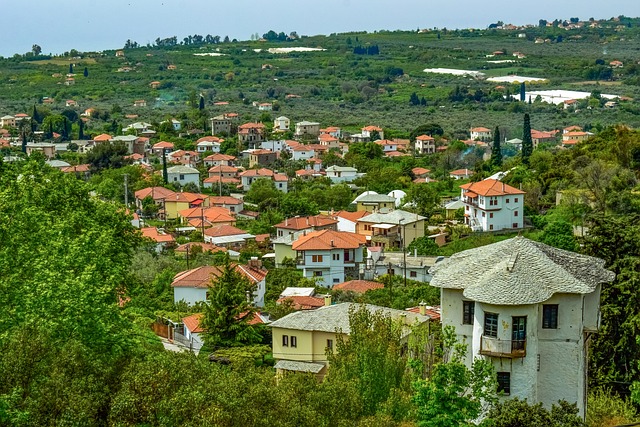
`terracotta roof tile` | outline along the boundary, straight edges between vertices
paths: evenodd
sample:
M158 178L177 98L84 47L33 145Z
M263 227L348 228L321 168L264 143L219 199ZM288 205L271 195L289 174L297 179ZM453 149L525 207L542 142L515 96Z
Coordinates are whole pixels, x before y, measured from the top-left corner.
M292 307L295 310L303 310L314 309L325 305L323 297L321 298L310 296L288 296L277 299L277 304L281 304L288 300L291 301Z
M494 179L488 179L478 182L465 184L460 186L461 189L484 196L497 196L511 194L525 194L525 192Z
M301 230L314 227L323 227L339 223L337 220L329 216L323 215L316 215L314 216L289 218L284 221L273 226L274 228L278 228L294 230Z
M340 232L332 230L322 230L320 231L312 232L297 239L292 245L292 249L297 251L314 250L351 249L356 249L366 243L366 237L358 234L346 232Z
M338 284L334 285L332 289L337 290L347 291L351 291L357 293L364 293L370 290L376 289L380 289L385 288L383 284L378 282L363 280L351 280Z

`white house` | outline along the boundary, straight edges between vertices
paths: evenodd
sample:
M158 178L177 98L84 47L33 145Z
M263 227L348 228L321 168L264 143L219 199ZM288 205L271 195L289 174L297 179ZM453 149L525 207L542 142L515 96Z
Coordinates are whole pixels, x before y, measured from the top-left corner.
M346 167L333 165L325 169L326 177L330 179L334 183L350 182L363 175L358 173L357 169L352 167Z
M244 171L239 175L241 180L242 188L245 191L249 191L253 182L259 179L269 179L274 181L275 188L287 194L288 188L288 178L285 174L275 173L269 169L263 168L261 169L252 169Z
M200 186L199 179L199 172L197 169L187 166L180 165L169 167L167 170L168 182L173 183L177 183L183 186L189 183L193 183L198 187Z
M317 137L319 135L320 125L321 124L317 122L304 121L296 123L295 128L295 136L298 137L305 136L303 135L315 136Z
M302 270L304 277L317 279L319 284L326 287L331 287L335 284L344 282L348 276L357 277L359 265L363 260L363 249L366 241L365 237L357 234L324 229L320 231L315 231L302 236L292 243L292 248L297 254L297 268Z
M384 139L384 133L383 129L377 126L371 125L364 127L361 130L361 134L364 138L368 138L370 141L371 136L375 136L375 132L377 132L378 138L379 139Z
M269 150L273 152L280 152L284 149L287 149L288 145L287 145L285 140L269 140L261 142L259 148L263 150Z
M276 132L285 132L290 130L290 119L284 116L281 116L274 119L274 124L273 131Z
M435 139L433 137L426 135L417 136L414 145L415 152L418 154L434 154L436 151Z
M585 415L588 340L599 328L599 307L601 284L612 281L616 275L604 268L604 260L554 248L519 236L493 244L461 252L437 264L430 270L433 275L430 284L441 289L442 325L455 327L457 340L467 345L465 363L470 367L473 359L482 358L491 362L497 374L498 390L503 393L502 399L515 398L525 399L532 404L541 403L547 408L561 400L577 404L581 417Z
M316 152L313 145L308 145L300 144L293 147L292 150L292 157L294 161L303 160L308 160L315 157Z
M370 213L366 211L362 211L350 212L343 210L333 213L333 217L338 221L337 230L340 231L355 233L357 221L365 216L369 215Z
M224 142L224 139L218 138L214 136L207 136L201 138L197 140L196 146L197 148L197 152L202 153L208 151L215 153L219 153L222 142Z
M470 140L490 141L493 137L492 131L490 129L483 127L475 127L470 129Z
M215 266L202 266L197 268L181 272L175 276L171 285L174 290L174 302L184 301L190 305L206 301L208 292L213 280L214 280L222 274L222 269ZM235 270L252 283L255 287L253 294L253 301L256 306L260 307L264 306L265 280L268 271L262 267L261 261L257 259L251 259L246 266L238 264L234 265Z
M461 200L464 204L465 222L475 231L495 231L512 228L516 229L523 228L524 202L525 192L515 188L495 179L486 179L482 181L461 185Z

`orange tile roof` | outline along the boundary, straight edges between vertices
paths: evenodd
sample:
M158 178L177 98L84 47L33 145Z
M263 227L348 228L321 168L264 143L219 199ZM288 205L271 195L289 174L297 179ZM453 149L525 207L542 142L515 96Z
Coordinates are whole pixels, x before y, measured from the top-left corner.
M434 320L440 321L441 317L441 310L440 306L426 306L425 309L426 315L430 317L433 321ZM415 313L420 313L420 306L414 306L416 307L407 308L406 311L412 312Z
M204 235L212 237L218 237L238 235L247 234L246 231L233 226L227 225L222 225L214 227L205 230Z
M451 172L450 171L450 175L462 176L467 175L473 175L474 173L474 171L467 169L458 169L460 170L455 170Z
M461 185L460 188L483 196L496 196L512 194L525 194L525 192L494 179L487 179L482 181Z
M180 217L188 219L200 219L204 217L205 220L211 223L220 222L233 222L236 220L228 209L221 207L214 206L203 209L199 207L181 210L178 213Z
M203 266L193 269L184 271L175 275L171 287L184 287L207 288L211 285L213 279L219 277L222 273L222 268L215 266ZM232 264L233 268L244 277L254 284L263 281L269 271L252 267L244 265Z
M140 229L144 238L148 238L153 240L159 243L173 242L175 240L172 235L168 234L162 234L158 231L156 227L146 227Z
M340 232L332 230L323 230L312 232L299 238L292 245L292 249L297 251L314 250L351 249L356 249L366 243L366 237L358 234L346 232Z
M273 226L273 227L278 228L294 230L301 230L313 227L323 227L339 223L333 218L329 216L323 215L314 215L316 216L299 217L289 218Z
M490 132L491 130L487 128L483 127L474 127L476 128L471 128L471 132Z
M220 177L216 175L203 179L203 183L217 183L221 182L225 184L239 184L240 180L236 178L232 177Z
M280 305L286 301L291 301L292 308L295 310L305 310L314 309L325 305L323 298L316 297L310 296L289 296L280 298L275 302Z
M203 317L203 313L198 313L182 318L182 322L187 329L192 333L201 333L205 330L199 325Z
M153 145L152 149L165 148L174 148L174 144L170 142L162 141Z
M239 126L238 129L264 129L265 125L261 123L254 123L250 122Z
M216 153L206 157L204 160L207 161L231 161L236 159L236 157L231 155L228 155L220 153Z
M220 247L209 243L197 242L189 242L179 246L174 249L175 252L186 253L188 248L190 252L194 247L199 246L203 252L226 252L226 248Z
M426 135L421 135L416 137L416 140L425 141L434 141L434 138L430 136Z
M94 141L99 142L110 141L112 138L112 136L108 134L103 133L93 138Z
M66 173L81 172L89 172L90 168L90 164L82 164L78 165L66 167L61 168L61 171Z
M368 125L370 126L363 127L362 130L365 131L378 131L378 132L382 131L382 128L372 125Z
M241 204L244 202L243 201L234 197L230 196L210 196L209 199L211 204L214 205L223 204L232 205L236 205Z
M343 210L335 213L334 212L334 216L343 218L348 220L352 222L356 222L360 219L370 214L369 212L365 211L348 212L348 211Z
M363 280L351 280L333 286L333 289L336 290L349 291L357 293L364 293L370 290L376 289L380 289L385 288L383 284L378 282Z
M167 189L163 187L148 187L143 189L142 189L135 192L135 198L141 200L142 200L148 196L151 196L154 200L158 201L172 197L175 193L174 191Z
M260 168L262 169L253 169L247 170L241 173L240 172L240 176L247 177L254 177L258 176L267 177L272 177L274 176L274 172L272 170L264 168Z
M412 169L413 174L417 176L424 175L430 173L430 170L425 168L419 167L417 167Z

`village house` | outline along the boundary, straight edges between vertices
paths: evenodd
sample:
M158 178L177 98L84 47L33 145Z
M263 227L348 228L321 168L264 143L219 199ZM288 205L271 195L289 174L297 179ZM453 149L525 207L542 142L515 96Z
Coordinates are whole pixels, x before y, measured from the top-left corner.
M274 123L273 130L275 132L286 132L290 130L290 119L284 116L281 116L274 119Z
M170 142L164 141L160 141L152 146L151 151L153 154L162 157L163 153L169 153L173 151L174 149L174 144Z
M599 330L601 284L613 281L615 275L604 268L604 260L551 247L519 236L493 244L457 253L433 267L431 285L441 289L442 325L454 327L458 342L466 345L465 364L470 367L474 359L483 358L491 362L495 369L501 400L519 398L532 404L541 403L549 409L561 399L577 405L580 416L584 417L586 403L587 355L589 338Z
M240 249L246 245L248 241L255 240L256 236L234 226L228 225L220 225L206 229L205 228L204 237L204 241L211 244L229 249Z
M333 165L325 169L325 173L326 177L330 179L334 184L346 182L351 182L357 178L363 175L358 173L357 169L352 167L342 166Z
M335 284L343 282L347 276L357 277L359 265L363 260L363 250L366 240L364 236L356 234L324 229L303 235L293 242L291 249L297 253L296 261L297 268L303 270L303 277L316 279L320 286L331 287Z
M342 133L341 128L337 127L333 127L329 127L320 129L319 132L320 132L320 136L323 135L329 135L335 138L339 139L342 137Z
M146 107L147 105L146 101L144 100L135 100L133 104L134 107Z
M171 163L176 163L194 168L195 168L200 159L199 154L195 151L177 150L172 152L167 155L167 161Z
M327 148L328 149L338 149L340 148L340 144L339 139L329 134L322 134L318 136L319 145L320 145Z
M281 375L287 372L296 372L311 373L321 380L327 373L328 365L327 352L336 351L338 336L347 337L350 333L349 313L361 307L373 313L378 313L403 323L401 336L404 342L412 332L412 328L422 325L426 325L431 318L425 314L370 305L358 305L354 303L332 304L331 297L326 297L325 305L314 310L303 310L292 313L271 323L273 354L277 375Z
M357 221L365 216L369 215L370 213L366 211L361 211L351 212L342 210L331 214L333 215L330 215L338 221L337 226L337 231L342 231L354 233L356 232L356 227Z
M279 154L270 150L257 149L251 151L249 157L249 167L252 168L256 166L269 166L276 162Z
M414 144L414 149L416 154L434 154L436 151L435 139L433 137L426 135L421 135L416 137Z
M175 275L171 285L174 291L174 302L177 303L183 301L190 305L207 301L208 292L215 279L221 276L223 270L219 267L213 266L202 266L197 268L181 272ZM252 302L259 307L264 307L265 279L268 272L262 265L261 261L257 259L250 259L246 265L234 264L233 267L237 272L250 281L254 288Z
M277 237L282 237L286 235L291 235L297 232L309 232L323 230L327 229L332 230L337 230L338 221L331 216L323 215L316 215L314 216L301 217L297 216L292 218L288 218L281 222L272 226L275 228Z
M470 129L470 139L473 140L477 140L487 142L492 140L493 136L493 134L491 130L487 128L483 127L475 127Z
M214 117L210 119L212 135L219 135L223 134L228 136L232 134L233 126L233 118L226 114L222 114L224 115L219 115Z
M356 211L378 212L382 209L388 210L394 208L396 203L395 197L394 197L369 191L357 196L351 204L356 204Z
M540 143L551 143L556 141L556 131L547 132L543 131L540 131L533 129L531 131L531 136L534 149L536 149Z
M166 199L175 195L173 191L163 187L149 187L139 190L134 193L136 209L141 212L143 208L143 200L148 197L151 197L158 207L160 209L164 209L164 202Z
M296 123L294 136L297 138L301 138L305 136L317 137L319 135L320 123L307 121L304 121Z
M457 180L461 180L468 179L473 175L476 173L472 170L468 169L464 168L466 169L460 169L452 171L449 174L450 178L456 179Z
M258 110L261 111L271 111L273 107L273 104L271 103L259 103L258 106Z
M373 142L381 147L384 153L387 153L397 151L397 144L390 140L380 139Z
M580 142L588 139L593 133L581 131L571 131L562 133L562 146L572 146Z
M140 229L143 238L153 242L156 253L160 253L172 246L175 245L175 241L174 237L170 234L165 233L164 231L160 231L155 227L146 227Z
M221 145L225 140L214 136L204 136L206 137L199 138L196 142L197 152L202 153L209 151L215 153L219 153Z
M238 127L238 134L239 142L245 146L249 145L250 146L260 143L264 140L264 132L265 128L264 124L260 123L246 123Z
M366 280L373 280L378 278L383 275L397 276L411 280L429 283L432 277L429 271L436 263L440 261L444 257L427 256L423 256L408 252L406 254L401 251L385 251L383 247L377 246L372 246L367 248L367 256L360 270L362 278Z
M244 208L243 201L234 197L230 196L211 196L209 199L210 206L219 207L227 209L232 213L237 213L241 212Z
M371 125L364 127L361 130L361 134L365 139L366 137L366 141L370 141L374 139L372 138L380 139L384 139L384 133L383 129L377 126ZM377 138L376 138L376 134L377 134Z
M215 153L204 158L204 164L208 167L212 167L221 165L228 166L234 166L236 158L235 156L224 154L219 153Z
M231 210L222 207L210 206L210 200L207 199L207 206L191 206L188 208L183 209L178 212L178 216L183 225L194 227L201 231L209 228L223 226L235 226L236 222L236 217L229 211ZM208 242L205 237L205 242Z
M274 171L264 168L260 169L253 169L247 170L239 174L243 191L249 191L253 182L259 179L268 179L274 181L275 187L280 191L287 193L288 189L288 179L285 174L275 173Z
M515 188L495 179L486 179L482 181L461 185L461 200L464 204L465 222L473 231L496 231L506 229L518 229L523 228L524 202L525 192Z
M180 217L180 212L187 209L209 207L209 200L206 195L187 192L175 192L166 196L162 200L163 213L163 218L172 220Z
M168 182L180 184L178 185L183 186L189 183L193 183L198 189L200 186L199 170L188 166L181 165L168 167L167 170Z
M16 125L16 120L14 116L10 115L5 115L0 118L0 127L15 127Z
M387 212L376 212L359 219L356 224L356 233L364 237L370 246L380 246L384 248L401 248L406 247L417 238L425 236L425 217L417 214L398 209Z

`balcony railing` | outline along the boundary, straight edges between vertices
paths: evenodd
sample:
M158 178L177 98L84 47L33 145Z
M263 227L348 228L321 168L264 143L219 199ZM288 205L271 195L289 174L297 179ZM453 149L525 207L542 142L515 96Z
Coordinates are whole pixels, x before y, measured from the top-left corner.
M481 343L480 354L488 356L511 358L520 358L526 356L526 339L522 340L503 340L496 338L485 336L481 336Z

